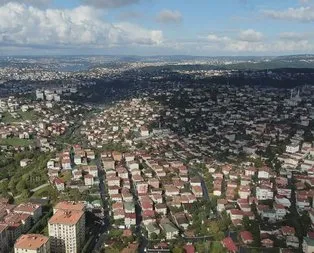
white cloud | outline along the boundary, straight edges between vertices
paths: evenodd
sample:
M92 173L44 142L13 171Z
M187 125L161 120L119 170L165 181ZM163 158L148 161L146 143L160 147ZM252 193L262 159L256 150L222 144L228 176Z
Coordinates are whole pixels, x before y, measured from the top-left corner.
M156 18L158 22L163 23L178 23L182 22L182 15L179 11L175 10L171 10L165 9L158 13L157 18Z
M210 48L223 51L236 52L244 52L261 51L265 51L265 49L264 45L262 41L263 37L264 37L262 33L256 31L251 29L249 29L247 30L240 31L238 35L233 38L234 37L226 36L219 36L215 34L211 34L209 35L205 38L207 43L207 44L204 45L208 48Z
M263 38L263 34L260 32L258 32L252 29L248 29L248 30L241 31L239 35L239 39L243 41L254 42L261 41Z
M279 34L279 38L282 40L288 40L297 41L306 39L310 37L310 34L308 33L304 33L288 32L283 32Z
M34 6L43 7L48 5L53 1L51 0L0 0L0 5L3 5L11 2L15 2L17 3L30 5Z
M230 38L226 36L219 36L215 34L212 34L208 35L206 39L207 39L208 42L214 43L225 42L230 41Z
M42 47L61 47L84 47L93 48L110 47L123 44L150 45L157 45L162 43L163 37L162 31L149 30L133 24L127 23L117 23L113 24L105 22L102 20L103 11L87 6L82 6L72 9L51 9L43 10L33 7L15 3L9 3L0 7L0 45Z
M310 22L314 21L314 8L309 6L306 7L302 6L303 7L295 8L290 8L283 10L266 10L262 12L268 17L275 19L287 20L292 21Z
M282 40L280 40L273 43L272 44L270 48L269 46L269 50L270 52L287 53L285 52L292 53L309 53L313 52L314 48L314 44L308 40L291 41Z
M248 54L252 55L259 54L265 55L270 54L297 53L309 53L313 52L314 48L314 43L309 40L311 34L305 33L283 33L279 34L279 38L271 41L265 40L262 34L254 31L254 32L246 30L247 31L241 31L238 35L234 35L233 37L223 35L211 34L207 36L201 41L197 45L193 45L195 49L202 52L206 54L216 53L218 52L225 55L230 54L238 54L236 55Z

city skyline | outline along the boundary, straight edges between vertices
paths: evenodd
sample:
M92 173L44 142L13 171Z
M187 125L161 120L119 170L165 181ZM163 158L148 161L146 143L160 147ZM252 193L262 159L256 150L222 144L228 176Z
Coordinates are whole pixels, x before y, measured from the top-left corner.
M13 1L1 0L0 5L0 55L76 55L80 54L107 55L174 55L219 56L228 55L232 56L309 54L314 52L314 34L311 30L314 20L314 4L313 0L264 1L261 5L258 1L236 0L211 1L199 0L191 2L157 0L121 0L117 1L107 0L103 1L91 0L74 1L44 0L29 0Z

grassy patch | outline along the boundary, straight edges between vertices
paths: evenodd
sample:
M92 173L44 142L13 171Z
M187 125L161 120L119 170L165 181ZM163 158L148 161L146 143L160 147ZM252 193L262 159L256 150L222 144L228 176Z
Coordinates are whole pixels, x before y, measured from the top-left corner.
M28 146L34 144L34 140L25 139L15 138L7 138L5 139L0 139L0 145L19 146Z
M49 185L35 192L34 193L32 196L35 197L49 197L51 192L56 190L51 186Z
M22 122L27 120L34 121L38 119L38 116L37 116L35 111L29 111L23 112L20 110L13 113L6 112L2 113L2 116L1 121L5 123L11 123L18 122Z
M226 251L220 242L212 242L210 246L210 252L226 252Z
M38 118L38 117L34 111L30 111L22 112L23 111L19 112L19 114L23 120L31 120L31 121L39 119Z

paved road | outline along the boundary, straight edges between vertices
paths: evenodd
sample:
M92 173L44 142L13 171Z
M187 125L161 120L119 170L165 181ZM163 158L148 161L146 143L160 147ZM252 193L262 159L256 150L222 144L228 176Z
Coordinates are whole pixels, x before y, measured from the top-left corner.
M48 183L41 185L35 188L30 190L30 192L34 193L35 192L40 190L41 189L46 187L50 185L51 184ZM19 198L23 195L21 194L13 197L15 198L13 199L18 199ZM11 195L12 195L12 193L8 193Z
M40 190L41 189L46 187L50 185L51 184L47 183L45 184L44 184L35 188L30 190L30 192L35 192Z
M95 241L93 243L93 248L91 252L95 253L99 253L106 240L107 232L108 231L110 226L109 215L108 200L106 194L106 190L104 181L105 179L105 174L102 167L100 158L97 158L96 162L98 170L99 178L99 183L100 181L99 187L100 193L103 203L104 212L104 216L103 223Z

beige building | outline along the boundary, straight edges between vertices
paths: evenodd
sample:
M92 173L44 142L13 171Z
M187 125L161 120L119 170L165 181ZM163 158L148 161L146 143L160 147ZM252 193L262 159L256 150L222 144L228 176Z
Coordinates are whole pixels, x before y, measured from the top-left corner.
M26 253L24 252L31 253L50 253L50 241L48 237L38 234L26 234L19 237L14 246L14 252L17 253Z
M60 209L56 209L55 214L51 218L48 223L48 227L49 235L51 239L51 253L79 253L84 246L85 234L85 215L84 211L76 210L65 210L61 208Z

